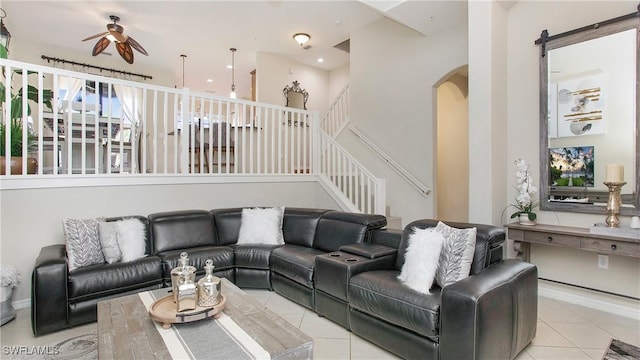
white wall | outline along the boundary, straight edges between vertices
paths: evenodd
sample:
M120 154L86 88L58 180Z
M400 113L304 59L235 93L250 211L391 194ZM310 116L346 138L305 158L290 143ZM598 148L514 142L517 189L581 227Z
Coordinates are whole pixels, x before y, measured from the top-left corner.
M506 187L505 167L506 147L506 80L506 35L505 29L506 11L495 1L470 1L468 6L469 28L469 152L469 218L470 222L486 223L498 225L502 223L500 216L506 202L503 191Z
M381 19L351 34L351 118L354 125L427 187L433 187L435 179L435 87L453 71L467 64L467 28L454 29L428 38L391 20ZM387 200L392 215L402 217L404 224L417 219L433 217L435 212L433 196L423 197L385 166L383 162L360 146L352 137L347 143L348 149L376 175L387 179ZM351 134L343 134L348 139Z
M61 220L65 218L92 218L103 216L147 215L156 212L191 209L208 209L244 206L272 206L311 207L337 209L337 205L316 181L257 183L253 180L219 184L213 183L212 177L201 177L201 183L189 184L174 184L72 187L0 191L0 216L1 220L0 241L0 263L16 266L22 275L22 281L14 295L14 301L25 302L30 297L30 279L33 266L41 248L47 245L64 243L64 238ZM162 180L171 183L171 178Z
M330 104L334 101L336 97L339 93L350 81L350 63L329 72L329 84L328 99Z
M521 157L531 164L534 179L539 179L539 70L540 48L533 44L543 29L548 29L550 36L611 18L634 12L637 2L623 1L611 1L579 2L580 11L576 11L576 2L519 1L508 11L508 19L505 30L507 34L507 97L502 100L506 103L508 123L506 142L507 146L507 171L501 174L509 181L504 190L509 201L513 201L515 194L515 168L512 161ZM546 246L532 246L531 261L539 266L539 276L545 278L640 298L640 260L616 256L609 256L609 270L596 268L596 253L578 251ZM539 223L568 226L587 227L594 223L604 221L604 217L600 215L538 211ZM629 217L621 217L621 223L629 225Z
M290 60L274 54L262 52L258 52L256 56L256 93L257 101L260 102L285 106L286 100L283 94L283 90L287 85L291 85L293 81L297 80L302 88L306 90L309 94L309 98L307 104L307 109L319 111L321 115L325 113L328 107L329 101L328 95L329 83L329 72L296 62Z

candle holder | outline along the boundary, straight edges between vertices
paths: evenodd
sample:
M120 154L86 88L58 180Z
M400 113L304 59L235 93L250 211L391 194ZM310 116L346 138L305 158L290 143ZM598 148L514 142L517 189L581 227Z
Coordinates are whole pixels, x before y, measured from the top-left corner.
M627 183L625 182L603 182L609 189L609 196L606 209L608 214L606 221L607 227L613 228L619 226L619 220L617 215L620 211L621 199L621 187Z

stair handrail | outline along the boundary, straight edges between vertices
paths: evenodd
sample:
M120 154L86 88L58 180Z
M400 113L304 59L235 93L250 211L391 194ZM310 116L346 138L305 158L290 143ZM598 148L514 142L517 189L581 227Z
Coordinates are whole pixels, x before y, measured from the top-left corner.
M367 147L382 160L389 165L390 168L404 179L416 190L425 197L428 197L431 192L431 189L422 183L400 164L392 158L371 140L364 134L354 126L350 124L349 128L352 133Z

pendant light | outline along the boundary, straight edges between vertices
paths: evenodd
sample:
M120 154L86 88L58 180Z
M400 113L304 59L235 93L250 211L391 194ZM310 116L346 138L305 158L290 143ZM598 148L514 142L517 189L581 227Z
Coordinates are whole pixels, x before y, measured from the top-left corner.
M185 86L185 60L187 56L188 55L182 54L180 56L182 59L182 87L184 90ZM182 106L182 102L181 101L180 109L178 117L178 121L177 128L179 132L182 128L182 110L183 110ZM172 135L172 132L168 134ZM177 84L175 87L177 88Z
M188 56L186 55L182 54L180 55L182 58L182 86L184 89L185 85L185 58Z
M232 68L231 66L232 74L232 82L231 87L230 98L235 99L237 98L235 90L235 77L234 79L235 71L235 53L237 49L235 48L230 48L230 50L232 54Z

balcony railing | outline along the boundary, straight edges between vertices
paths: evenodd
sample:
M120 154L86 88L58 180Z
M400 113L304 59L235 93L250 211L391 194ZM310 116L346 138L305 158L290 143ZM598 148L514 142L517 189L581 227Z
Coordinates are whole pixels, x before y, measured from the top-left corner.
M310 173L313 167L311 153L315 143L311 133L312 124L318 121L315 112L221 97L179 89L169 88L11 61L3 60L5 89L10 89L13 83L13 93L7 90L2 106L4 119L13 112L16 105L32 109L29 116L26 111L14 121L27 125L29 131L19 132L22 142L21 151L10 155L19 158L23 166L19 175L80 175L93 174L110 175L123 173L134 174L175 174L198 173L221 174L285 174ZM11 102L11 97L32 85L33 96L23 97L17 102ZM5 137L5 151L9 161L11 131L16 129L6 128ZM37 161L37 169L28 169L27 165L29 156ZM51 108L46 107L46 89L52 91ZM4 169L6 174L11 174L8 160ZM98 106L98 96L104 97ZM116 109L121 109L118 117Z
M2 133L5 162L2 166L3 178L29 179L33 177L103 177L163 175L293 175L300 176L325 174L340 191L352 198L360 211L367 212L384 211L384 199L375 199L375 183L381 183L352 158L320 128L317 112L215 96L211 94L158 86L8 60L0 59L4 77L1 84L5 90L2 101L2 124L26 125L22 129L5 125ZM12 152L12 137L22 140ZM16 173L12 173L11 162L22 165ZM29 89L28 96L21 96L21 89ZM352 180L337 181L351 174ZM366 194L357 191L356 187L366 189ZM19 108L31 110L19 113ZM338 168L349 171L336 172Z

